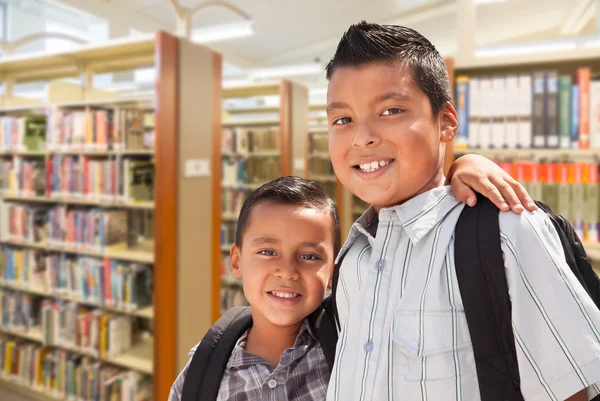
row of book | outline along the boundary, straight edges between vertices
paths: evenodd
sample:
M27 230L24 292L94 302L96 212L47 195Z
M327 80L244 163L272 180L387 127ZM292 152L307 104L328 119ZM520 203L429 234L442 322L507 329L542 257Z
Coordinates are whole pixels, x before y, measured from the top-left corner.
M241 184L256 183L263 183L279 177L280 173L280 162L278 157L271 157L267 158L253 158L240 160L224 159L222 165L223 176L221 184L233 186Z
M220 240L222 246L229 246L235 242L235 236L236 232L237 222L231 222L227 221L222 223L220 232L221 234Z
M9 151L30 152L43 151L45 147L46 131L46 115L33 115L23 116L25 117L4 116L0 117L0 151L4 152Z
M11 203L4 203L0 204L0 239L30 242L45 242L50 246L70 247L98 252L105 251L107 247L116 244L128 242L128 212L124 210L84 209L70 209L65 206L49 207L38 206L34 207Z
M136 310L152 304L153 278L153 271L151 266L136 263L63 254L32 249L21 249L10 246L2 246L0 250L2 258L0 265L0 284L5 284L20 288L66 297L73 300L104 307L111 307L127 310Z
M330 159L312 157L309 161L309 170L311 175L327 176L331 176L335 175L335 173Z
M310 134L310 147L311 151L322 152L329 152L329 139L327 134L317 133L319 134Z
M572 75L562 75L554 70L539 70L528 73L478 77L458 76L456 82L456 94L459 129L456 139L456 147L461 148L568 148L578 149L600 148L600 81L592 80L590 67L581 67Z
M0 376L38 391L46 393L58 398L82 401L150 401L152 397L152 382L151 377L137 372L121 369L98 361L92 358L75 353L4 336L0 336Z
M154 197L154 180L155 176L154 165L151 161L117 157L112 160L102 160L86 157L52 155L45 161L20 157L15 157L11 160L0 160L0 190L3 195L28 197L35 196L46 196L51 198L72 199L83 199L101 201L152 201Z
M222 193L222 197L221 199L222 205L221 210L225 213L232 214L237 217L241 210L242 205L248 196L250 191L245 191L233 190L225 188Z
M586 242L595 243L600 242L599 232L600 212L599 180L598 176L599 164L592 162L560 163L540 163L525 161L499 161L498 164L516 179L523 184L533 199L541 200L572 223L579 237Z
M44 288L53 293L100 306L112 307L127 310L136 310L152 304L153 284L153 271L151 266L135 263L130 263L114 260L93 258L62 254L53 254L45 257L45 284Z
M321 182L317 181L319 185L323 188L328 197L334 201L335 202L337 201L336 196L337 185L336 182ZM313 174L312 171L311 174Z
M243 293L241 286L226 286L221 286L221 312L223 313L236 306L248 306L249 304Z
M40 322L42 330L44 344L70 348L94 357L113 358L131 349L133 342L133 317L84 306L77 303L60 300L42 299Z
M223 152L230 152L242 155L247 155L253 152L268 150L280 150L280 132L278 128L264 128L248 129L240 127L234 128L227 128L222 131L222 137L221 148Z
M82 111L71 111L59 109L48 109L48 122L46 140L46 150L51 151L89 151L126 150L140 150L153 148L154 140L154 113L145 111L138 108L126 108L117 107L113 109Z
M13 290L0 289L0 321L3 328L10 331L26 333L30 332L35 328L40 328L44 344L70 348L95 357L110 358L118 356L132 347L133 331L133 317L106 311L63 300L55 300Z
M39 326L39 315L41 308L41 300L39 297L24 293L5 290L0 288L0 326L13 331L28 332L34 327Z

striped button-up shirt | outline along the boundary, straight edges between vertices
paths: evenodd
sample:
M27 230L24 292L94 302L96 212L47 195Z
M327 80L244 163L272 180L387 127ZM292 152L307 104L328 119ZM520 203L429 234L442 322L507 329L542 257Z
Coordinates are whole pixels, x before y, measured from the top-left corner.
M305 320L293 347L284 351L278 366L274 368L262 358L251 354L245 351L247 332L239 338L231 355L221 381L217 401L224 401L228 400L239 401L318 401L325 400L329 378L329 368L321 347L309 323ZM171 388L169 401L180 401L183 387L189 365L189 361L177 378ZM190 350L189 355L194 356L197 345Z
M453 195L449 187L439 187L417 196L402 205L376 212L371 208L355 223L340 254L347 252L342 264L336 296L342 328L337 346L336 360L327 395L327 401L375 400L446 401L455 400L476 401L480 399L473 352L454 266L454 228L464 206ZM519 214L500 213L501 242L512 305L512 315L522 391L525 400L563 400L587 387L589 398L598 394L600 378L600 313L566 264L560 241L549 218L541 212Z

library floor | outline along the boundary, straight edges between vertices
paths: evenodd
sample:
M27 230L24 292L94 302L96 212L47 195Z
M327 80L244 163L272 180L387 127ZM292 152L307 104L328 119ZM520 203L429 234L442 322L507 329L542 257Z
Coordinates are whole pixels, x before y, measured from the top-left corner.
M32 399L25 397L22 395L13 392L5 388L0 386L0 400L3 401L31 401Z

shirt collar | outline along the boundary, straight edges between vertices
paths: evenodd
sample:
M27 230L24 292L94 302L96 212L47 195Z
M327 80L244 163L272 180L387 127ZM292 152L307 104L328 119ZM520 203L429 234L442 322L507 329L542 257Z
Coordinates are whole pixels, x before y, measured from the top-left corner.
M411 199L400 205L389 208L381 209L379 216L371 205L354 224L346 240L336 259L337 264L341 257L361 235L366 237L372 247L376 239L369 233L368 229L375 219L379 217L379 222L385 222L393 220L399 221L413 244L417 243L435 227L452 210L460 203L453 194L450 186L442 186L427 191Z
M264 359L258 356L246 352L245 348L249 331L246 331L237 341L228 362L226 369L244 369L257 364L264 364L266 363ZM316 337L309 321L305 319L297 336L294 344L293 349L298 349L315 341L316 341Z

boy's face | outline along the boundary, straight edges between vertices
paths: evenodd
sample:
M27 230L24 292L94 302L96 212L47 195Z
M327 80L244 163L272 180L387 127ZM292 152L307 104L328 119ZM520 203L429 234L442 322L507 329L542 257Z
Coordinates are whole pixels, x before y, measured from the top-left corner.
M434 117L428 96L414 83L410 69L393 63L375 62L359 67L340 67L331 77L328 89L327 110L329 126L329 150L334 169L342 184L358 197L377 208L393 206L444 183L442 167L445 142L452 140L457 130L456 113L451 105L447 106Z
M320 305L326 294L334 259L333 220L329 214L311 208L270 202L266 202L255 205L250 214L241 249L235 246L231 249L231 271L234 276L243 278L244 293L252 309L253 319L264 319L275 326L293 326L299 324Z

